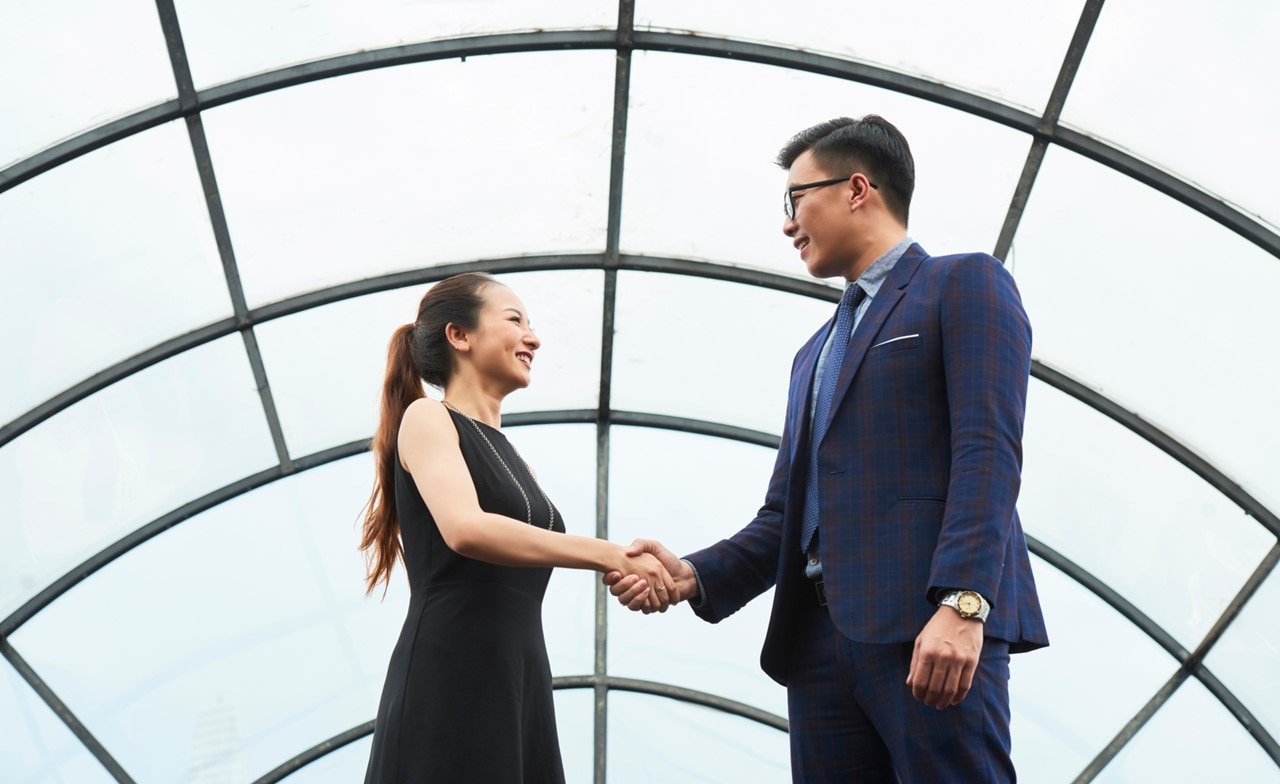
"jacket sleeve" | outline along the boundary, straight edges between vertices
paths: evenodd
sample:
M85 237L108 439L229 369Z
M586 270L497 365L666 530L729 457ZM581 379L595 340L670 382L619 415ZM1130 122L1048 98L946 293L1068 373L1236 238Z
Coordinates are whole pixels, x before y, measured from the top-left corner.
M1020 487L1023 426L1031 357L1031 330L1014 279L998 261L981 253L955 257L943 272L940 311L943 362L950 418L951 464L946 509L932 563L928 590L953 587L978 591L995 606Z

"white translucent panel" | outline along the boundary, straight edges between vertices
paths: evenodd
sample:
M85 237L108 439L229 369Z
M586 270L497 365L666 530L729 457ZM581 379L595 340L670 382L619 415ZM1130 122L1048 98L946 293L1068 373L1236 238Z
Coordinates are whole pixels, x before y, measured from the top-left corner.
M1147 636L1092 593L1044 561L1033 556L1033 568L1051 642L1050 647L1011 657L1010 680L1012 755L1021 780L1032 782L1067 782L1075 778L1175 672L1178 664Z
M429 40L505 32L571 28L611 28L617 23L617 4L577 0L558 0L554 3L529 3L516 0L484 0L465 2L414 2L410 0L324 0L300 4L279 0L230 0L213 4L197 0L177 0L176 5L195 82L199 88L241 76L324 57Z
M61 782L107 783L114 780L65 725L6 661L0 660L0 769L5 784L39 784Z
M1150 782L1248 782L1252 784L1280 784L1280 769L1235 717L1196 679L1188 679L1093 781L1103 784L1146 784Z
M621 271L618 277L611 401L614 408L689 417L781 434L785 413L791 364L796 350L834 314L834 303L749 286L676 275Z
M176 97L177 91L155 3L148 0L121 0L107 4L90 0L71 0L57 3L13 2L0 3L0 72L7 76L0 84L0 117L5 118L0 138L0 167L90 127L97 126L137 109Z
M372 741L372 735L367 735L357 740L331 752L282 779L285 784L331 784L335 782L359 782L363 780L367 767Z
M1280 318L1272 302L1280 284L1280 261L1199 214L1124 176L1056 147L1048 150L1016 237L1010 261L1034 329L1034 356L1091 386L1188 445L1272 509L1280 509L1280 420L1274 413L1280 385Z
M567 784L591 784L594 779L594 691L590 689L557 689L554 694L558 737Z
M1280 737L1280 627L1276 622L1276 609L1280 604L1280 571L1273 571L1205 659L1206 665L1274 737Z
M0 386L0 422L9 420L107 366L176 335L231 314L231 305L184 123L171 123L126 139L65 164L0 195L0 329L21 339L0 340L0 366L5 368L5 383Z
M1189 651L1196 647L1263 558L1276 538L1229 500L1168 455L1118 423L1045 384L1031 382L1025 430L1023 484L1018 507L1026 531L1100 578L1178 639Z
M810 0L798 5L758 2L736 4L731 11L715 0L637 0L635 22L637 29L669 29L765 42L797 50L827 52L841 58L858 60L983 94L1039 112L1047 101L1081 12L1081 0L1055 0L1032 5L1011 0L970 4L939 3L928 0L850 5L839 0ZM791 107L780 115L794 114L794 107L806 105L787 99L773 105Z
M306 455L334 445L371 437L376 427L381 387L386 366L387 345L394 329L415 319L419 302L430 286L419 286L365 296L306 311L265 323L255 329L286 440L293 455ZM526 273L498 276L523 300L542 345L536 353L532 385L511 395L504 403L504 413L535 410L594 408L598 406L603 273L596 271L568 271L549 273Z
M117 383L71 407L0 448L0 608L2 617L68 569L136 528L178 508L189 501L273 465L277 460L241 337L234 335L186 352Z
M735 533L752 520L762 502L774 462L775 450L710 437L643 428L617 427L611 428L609 539L626 543L638 538L657 539L680 556L701 549ZM608 675L668 683L753 705L781 716L786 716L786 691L760 670L759 657L771 610L773 593L771 589L719 624L707 624L686 607L676 607L663 614L634 614L609 598L609 626Z
M1276 57L1276 43L1280 38L1280 6L1271 0L1237 0L1227 3L1205 3L1183 0L1155 5L1139 0L1109 0L1102 10L1064 108L1061 121L1112 142L1223 197L1276 226L1280 225L1280 202L1276 199L1274 183L1280 176L1280 160L1274 152L1275 139L1280 135L1280 102L1275 99L1276 84L1280 83L1280 57ZM1188 45L1194 45L1195 57L1188 57Z
M784 732L748 719L697 705L655 696L614 690L609 693L607 780L611 782L660 782L664 784L704 784L708 782L790 782L789 738Z
M596 536L596 429L595 425L540 425L536 426L504 428L507 437L536 474L540 485L562 515L568 533L583 536ZM554 676L586 675L594 672L595 590L600 575L594 571L559 568L554 570L543 603L544 634Z
M370 276L449 261L567 251L602 251L605 241L614 72L613 53L594 51L487 56L382 69L303 85L250 98L204 113L205 124L247 298L253 306L303 291Z
M898 127L908 139L916 164L916 185L909 227L911 235L931 254L993 250L1031 142L1028 136L960 112L857 83L759 65L691 56L639 52L634 56L629 112L621 242L624 252L714 259L807 277L806 269L783 231L782 199L787 174L773 163L778 152L795 133L835 117L880 114Z
M14 643L95 736L138 781L185 781L198 769L216 780L251 781L315 744L371 719L375 714L391 650L404 620L408 593L402 570L396 571L387 600L365 598L357 516L370 486L373 468L367 454L316 468L232 499L169 530L97 572L40 613L14 635ZM91 641L92 654L68 639Z

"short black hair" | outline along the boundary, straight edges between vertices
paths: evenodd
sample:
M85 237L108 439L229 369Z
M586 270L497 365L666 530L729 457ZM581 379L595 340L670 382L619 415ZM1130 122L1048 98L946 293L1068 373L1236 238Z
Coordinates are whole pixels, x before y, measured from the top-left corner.
M814 162L822 169L833 176L863 172L876 186L890 212L906 227L914 188L914 162L907 140L897 128L882 117L870 114L858 119L839 117L813 126L795 135L779 152L776 162L781 168L789 169L797 158L806 151L811 151Z

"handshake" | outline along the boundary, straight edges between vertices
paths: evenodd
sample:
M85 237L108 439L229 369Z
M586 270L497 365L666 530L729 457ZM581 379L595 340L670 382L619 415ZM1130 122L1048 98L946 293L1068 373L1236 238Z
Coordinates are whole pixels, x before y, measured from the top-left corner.
M695 574L691 566L655 540L636 539L623 553L624 562L619 567L605 572L602 581L624 607L647 614L666 611L668 607L697 597L698 587Z

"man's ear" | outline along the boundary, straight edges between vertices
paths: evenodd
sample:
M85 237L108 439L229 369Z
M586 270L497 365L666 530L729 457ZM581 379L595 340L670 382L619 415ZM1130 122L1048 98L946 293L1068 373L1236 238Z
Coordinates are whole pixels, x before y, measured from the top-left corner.
M454 323L450 322L445 327L446 338L452 347L456 350L463 352L469 351L469 337L465 329Z
M861 204L866 201L873 191L870 182L864 174L860 172L855 172L850 178L848 193L848 202L851 209Z

